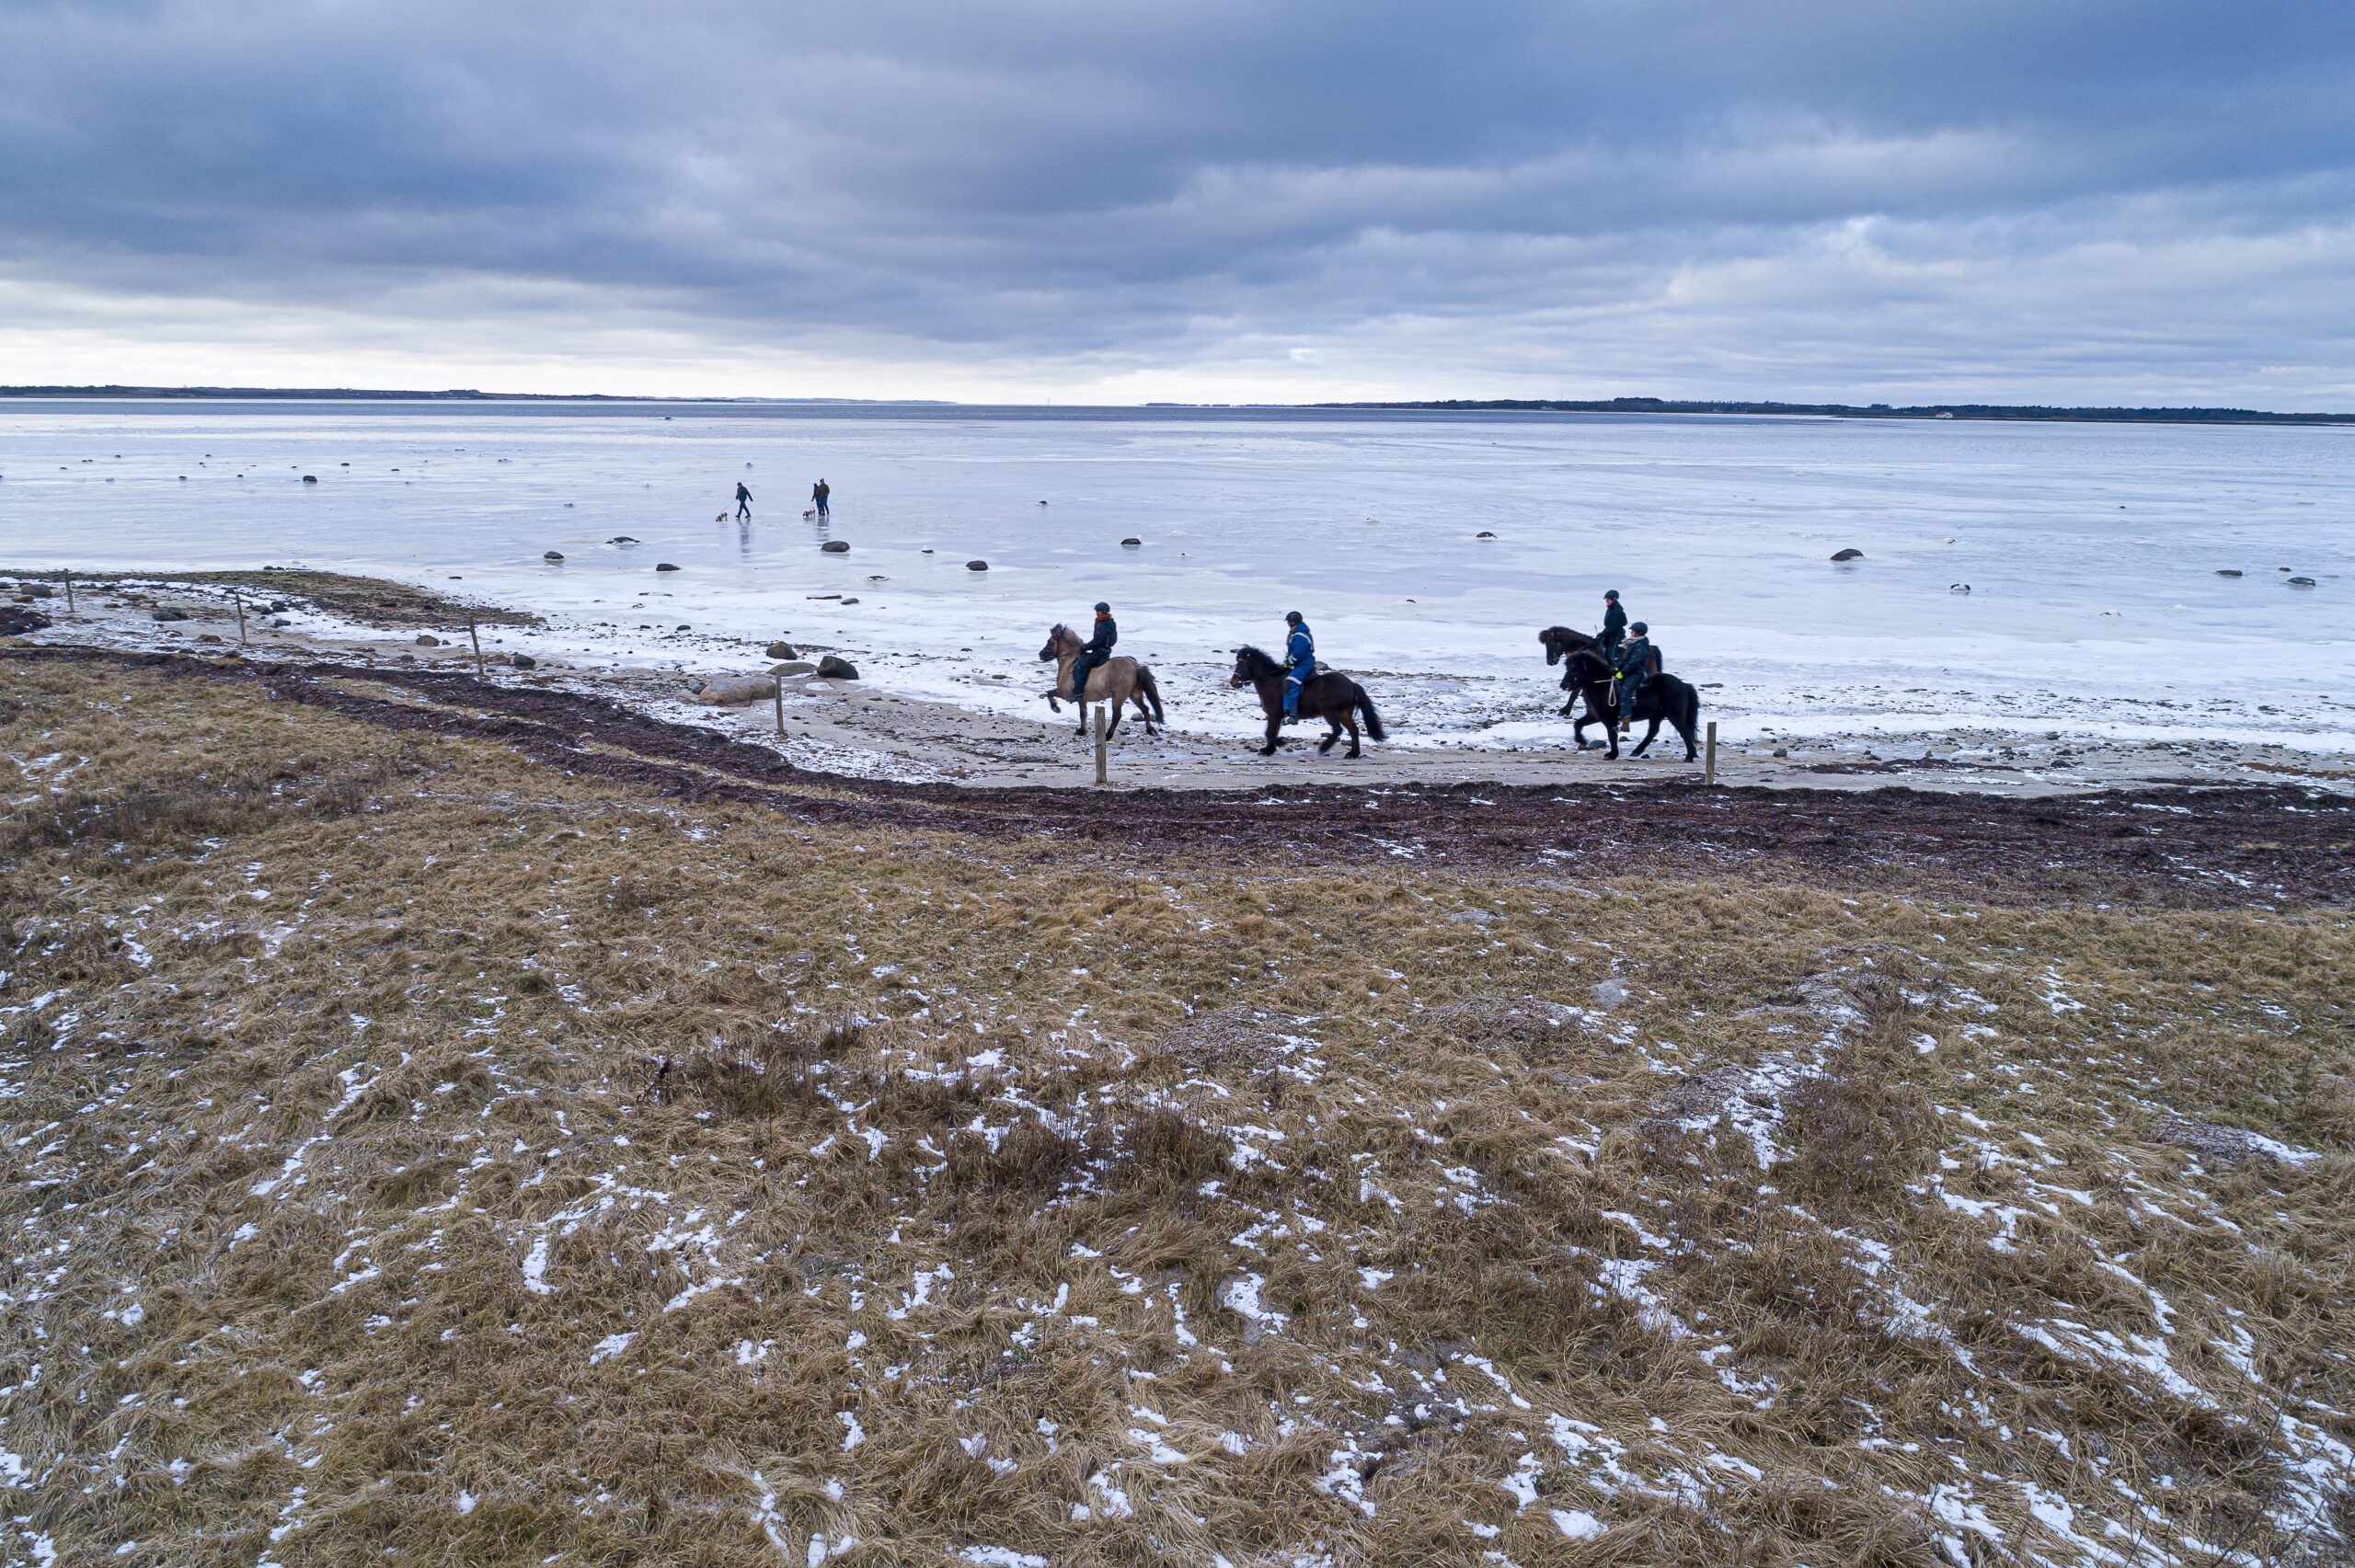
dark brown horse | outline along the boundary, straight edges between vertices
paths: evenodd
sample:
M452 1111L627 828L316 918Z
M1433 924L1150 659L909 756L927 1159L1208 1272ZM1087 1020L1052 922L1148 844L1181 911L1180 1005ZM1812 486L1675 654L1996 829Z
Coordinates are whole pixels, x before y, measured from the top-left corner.
M1331 728L1318 745L1320 755L1328 752L1346 728L1350 738L1349 759L1361 757L1359 717L1362 716L1365 734L1377 741L1386 739L1384 728L1366 692L1352 680L1336 671L1313 676L1302 685L1297 713L1304 720L1324 719ZM1255 647L1238 647L1229 686L1255 685L1267 718L1266 744L1258 750L1264 756L1275 753L1283 719L1284 667Z
M1654 672L1644 681L1630 717L1632 722L1649 722L1647 733L1631 754L1640 758L1656 738L1663 720L1673 727L1685 746L1685 761L1696 760L1697 693L1690 684L1672 675ZM1568 667L1562 683L1585 699L1587 711L1573 723L1574 737L1580 750L1587 749L1582 731L1588 723L1603 722L1609 742L1609 759L1619 759L1619 728L1613 705L1613 670L1599 648L1587 645L1564 655Z
M1540 632L1540 641L1546 650L1548 667L1552 667L1569 655L1581 649L1596 647L1596 639L1587 634L1557 625ZM1573 693L1559 711L1560 716L1570 716L1577 704L1580 689L1574 682L1572 671L1566 670L1560 684L1563 689ZM1605 715L1590 705L1588 717L1591 721L1601 721Z

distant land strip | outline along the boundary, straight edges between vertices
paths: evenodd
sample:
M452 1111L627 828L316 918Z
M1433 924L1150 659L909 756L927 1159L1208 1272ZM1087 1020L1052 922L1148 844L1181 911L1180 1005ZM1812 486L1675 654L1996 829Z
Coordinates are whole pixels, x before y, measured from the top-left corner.
M1675 400L1631 396L1604 399L1457 399L1261 404L1153 402L1142 405L963 405L945 399L732 396L695 397L591 394L490 393L474 389L415 390L186 386L0 386L0 398L439 401L814 406L1053 407L1074 412L1097 407L1136 406L1145 410L1236 411L1496 412L1786 416L1872 419L1937 419L2016 421L2297 425L2355 425L2355 412L2280 412L2221 406L2065 406L1986 404L1868 405L1722 400Z
M1312 405L1316 407L1398 410L1817 416L1853 418L1923 419L1927 418L2025 421L2124 422L2326 425L2355 424L2355 413L2275 412L2229 407L2075 407L2027 405L1949 404L1911 406L1789 403L1770 401L1668 400L1648 397L1621 397L1605 400L1463 399Z

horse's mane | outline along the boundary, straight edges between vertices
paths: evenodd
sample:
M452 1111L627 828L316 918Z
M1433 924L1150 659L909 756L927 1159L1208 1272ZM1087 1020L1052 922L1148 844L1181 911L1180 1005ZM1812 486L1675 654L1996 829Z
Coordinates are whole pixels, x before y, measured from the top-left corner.
M1246 645L1236 650L1238 660L1246 665L1251 676L1256 679L1270 670L1281 668L1273 658L1255 646Z

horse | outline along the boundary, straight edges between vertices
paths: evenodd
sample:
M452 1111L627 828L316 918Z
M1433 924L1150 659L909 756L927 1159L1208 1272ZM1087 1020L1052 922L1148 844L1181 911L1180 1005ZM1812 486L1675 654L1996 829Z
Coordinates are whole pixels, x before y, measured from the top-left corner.
M1166 722L1157 685L1151 670L1130 656L1117 656L1090 670L1080 706L1079 734L1086 734L1086 702L1104 702L1110 706L1110 723L1106 734L1108 739L1119 730L1124 704L1132 701L1148 735L1155 734L1155 722ZM1084 645L1083 639L1063 623L1053 625L1038 657L1040 661L1055 661L1059 667L1055 686L1046 694L1051 710L1061 712L1060 698L1070 698L1070 670Z
M1321 755L1328 752L1346 728L1350 738L1349 760L1361 756L1359 719L1362 715L1364 733L1378 741L1387 739L1384 726L1367 693L1357 682L1336 671L1311 676L1301 687L1298 704L1300 718L1325 720L1331 728L1316 748ZM1283 715L1282 697L1286 669L1255 646L1237 648L1229 687L1255 686L1267 718L1266 744L1258 750L1260 756L1272 755L1277 750Z
M1552 667L1572 653L1597 646L1597 639L1587 634L1564 626L1556 625L1540 632L1540 640L1546 650L1548 667ZM1566 670L1560 686L1572 693L1559 711L1559 716L1569 717L1577 704L1580 689L1573 681L1572 671ZM1590 706L1590 719L1600 719L1603 714Z
M1646 678L1631 715L1631 721L1648 721L1648 732L1631 753L1640 758L1657 737L1663 719L1673 727L1684 744L1686 762L1697 760L1697 692L1690 684L1674 676L1660 672ZM1588 747L1582 733L1588 723L1604 723L1611 761L1620 758L1618 727L1611 704L1612 669L1600 651L1589 645L1568 653L1564 684L1585 697L1587 712L1574 722L1574 738L1581 751Z

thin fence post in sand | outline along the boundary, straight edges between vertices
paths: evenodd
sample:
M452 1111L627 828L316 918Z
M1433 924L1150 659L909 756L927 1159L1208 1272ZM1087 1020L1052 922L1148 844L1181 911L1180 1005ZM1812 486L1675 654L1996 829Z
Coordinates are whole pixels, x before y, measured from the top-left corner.
M71 571L65 571L63 576L67 602L67 611L69 617L76 617L75 600Z
M243 609L241 594L233 589L232 597L236 617L241 647L249 645L246 616Z
M478 679L486 679L487 675L476 622L473 612L469 611L467 624L477 670Z
M1109 784L1106 716L1103 705L1097 704L1094 706L1095 719L1095 742L1094 746L1096 782L1099 785Z
M782 701L782 675L772 675L772 692L775 706L775 727L777 735L782 738L785 732Z
M1706 725L1705 761L1705 784L1714 785L1717 769L1717 727L1716 721L1708 721Z

